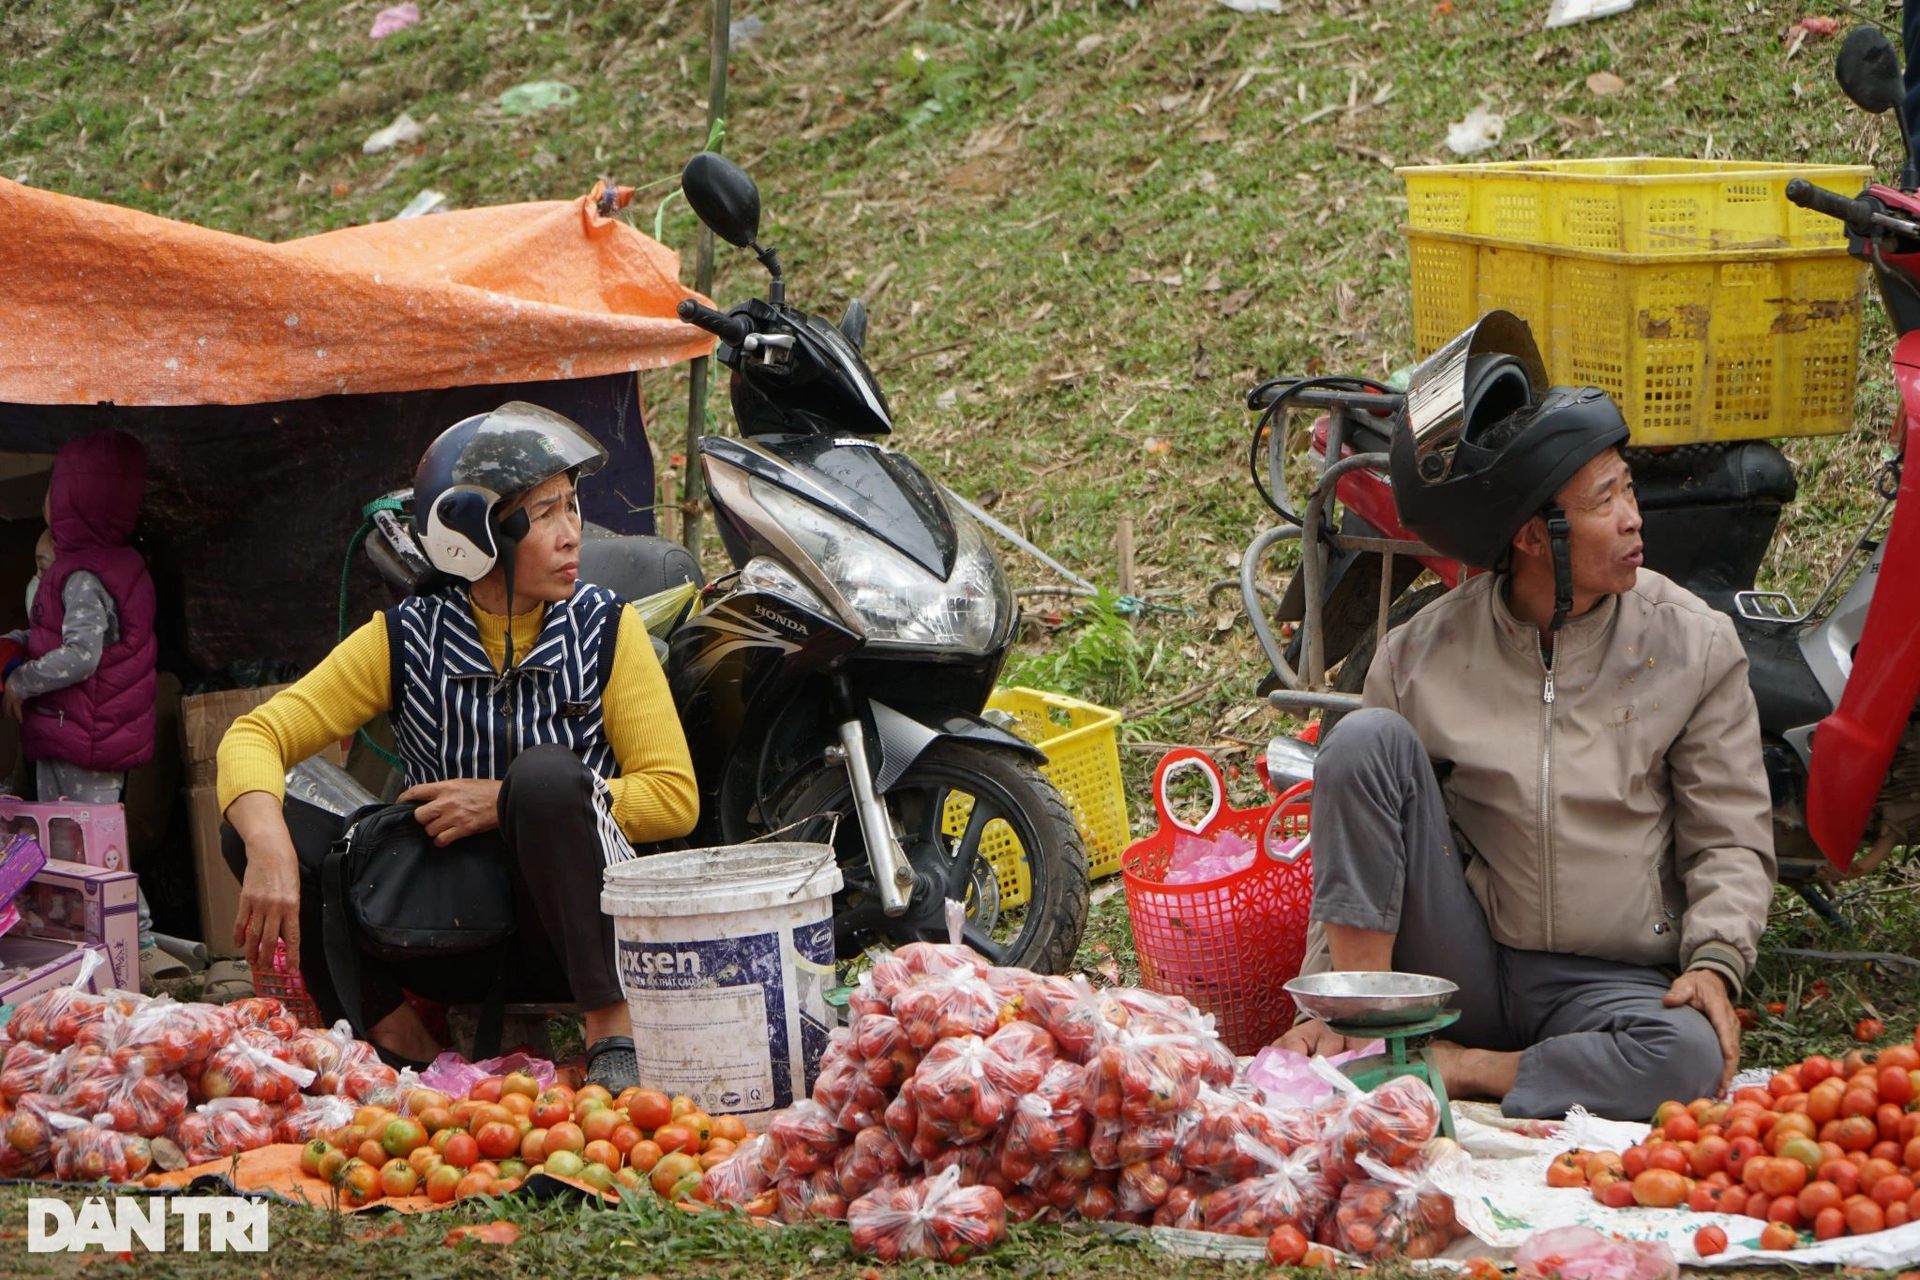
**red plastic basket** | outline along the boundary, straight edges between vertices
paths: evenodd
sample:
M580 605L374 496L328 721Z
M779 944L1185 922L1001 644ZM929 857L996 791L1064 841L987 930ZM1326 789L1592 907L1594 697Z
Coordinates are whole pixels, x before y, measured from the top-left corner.
M256 993L277 999L304 1027L323 1028L320 1012L308 993L301 975L287 964L285 941L276 941L271 969L257 970L253 974Z
M1291 1026L1295 1008L1283 985L1297 975L1304 958L1312 893L1311 859L1308 847L1310 782L1297 785L1266 806L1242 811L1228 805L1220 770L1206 753L1184 747L1166 754L1156 769L1153 792L1160 825L1155 834L1126 849L1122 861L1125 890L1144 986L1159 992L1183 996L1215 1016L1218 1032L1236 1054L1252 1054ZM1206 839L1228 830L1238 831L1264 852L1247 869L1208 883L1165 884L1177 837L1183 832ZM1178 771L1198 768L1209 779L1214 793L1208 815L1195 827L1174 817L1167 799L1167 780ZM1284 853L1276 846L1291 837L1302 842Z

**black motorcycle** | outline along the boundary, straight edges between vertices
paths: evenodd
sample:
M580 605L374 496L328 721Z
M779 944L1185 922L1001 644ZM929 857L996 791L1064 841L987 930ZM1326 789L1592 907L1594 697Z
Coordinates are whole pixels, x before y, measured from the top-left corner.
M686 165L682 186L691 209L724 241L753 250L772 278L767 296L720 312L689 299L679 317L718 336L740 439L706 436L697 446L720 533L735 570L702 589L696 608L667 630L665 666L702 791L696 844L734 843L768 833L834 844L845 885L834 901L838 950L847 957L879 941L946 940L950 902L964 905L964 940L995 962L1057 973L1070 965L1084 926L1089 891L1087 854L1066 801L1041 772L1045 754L982 712L1016 634L1018 613L1008 581L982 531L916 463L880 442L894 430L890 407L862 357L867 313L856 300L838 325L787 306L778 256L758 243L759 195L750 177L720 155L702 152ZM662 539L589 534L581 549L580 577L633 598L699 575L686 551ZM390 581L420 588L404 522L386 515L369 545Z

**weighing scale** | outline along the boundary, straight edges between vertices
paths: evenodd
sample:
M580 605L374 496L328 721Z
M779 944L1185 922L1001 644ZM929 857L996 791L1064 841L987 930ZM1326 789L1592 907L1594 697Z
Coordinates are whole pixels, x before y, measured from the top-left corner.
M1382 972L1329 972L1293 979L1285 988L1303 1011L1326 1022L1333 1031L1352 1040L1384 1039L1387 1050L1343 1064L1341 1072L1365 1091L1398 1077L1411 1075L1429 1085L1439 1104L1440 1132L1450 1139L1455 1137L1450 1101L1430 1045L1431 1038L1460 1019L1460 1011L1444 1006L1458 988L1450 981L1425 975Z

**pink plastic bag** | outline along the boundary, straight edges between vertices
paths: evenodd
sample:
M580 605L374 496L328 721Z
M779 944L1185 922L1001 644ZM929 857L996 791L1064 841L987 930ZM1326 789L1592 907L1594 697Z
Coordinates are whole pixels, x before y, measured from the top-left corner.
M1165 884L1196 884L1213 882L1247 869L1253 862L1258 847L1238 831L1226 829L1209 838L1181 832L1175 837Z
M369 34L371 39L378 40L419 23L422 15L414 3L404 3L378 11Z
M1564 1280L1677 1280L1678 1266L1672 1250L1664 1243L1615 1239L1586 1226L1568 1226L1540 1231L1520 1245L1515 1260L1521 1274L1541 1277L1557 1276Z
M457 1053L447 1052L440 1055L420 1075L419 1082L424 1087L438 1091L454 1099L465 1098L474 1084L486 1078L520 1072L532 1075L543 1090L552 1087L556 1078L554 1066L550 1061L516 1053L471 1064Z
M1269 1105L1285 1108L1310 1108L1326 1102L1333 1094L1333 1086L1312 1071L1308 1056L1270 1045L1261 1049L1247 1069L1246 1080L1267 1092ZM1324 1059L1328 1065L1338 1067L1354 1059L1382 1052L1385 1042L1376 1040L1358 1050L1344 1052Z

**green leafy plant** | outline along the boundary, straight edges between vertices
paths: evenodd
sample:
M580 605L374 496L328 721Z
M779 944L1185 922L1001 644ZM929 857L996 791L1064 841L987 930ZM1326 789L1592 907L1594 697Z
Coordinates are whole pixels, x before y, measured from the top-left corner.
M1120 707L1137 695L1152 674L1158 658L1158 647L1149 647L1120 608L1119 597L1103 592L1079 605L1053 647L1040 653L1014 655L1002 676L1002 683L1052 690L1106 706Z

